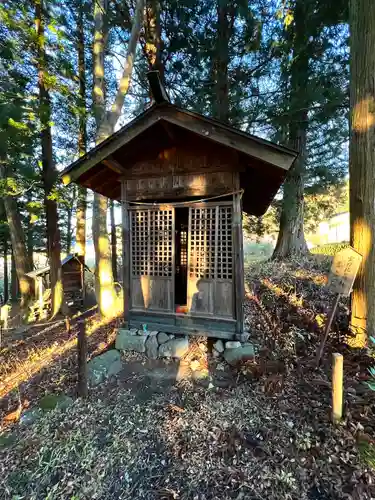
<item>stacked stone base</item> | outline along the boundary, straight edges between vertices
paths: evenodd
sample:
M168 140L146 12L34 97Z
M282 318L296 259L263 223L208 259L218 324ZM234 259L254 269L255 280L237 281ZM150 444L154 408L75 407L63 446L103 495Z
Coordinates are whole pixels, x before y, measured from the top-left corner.
M116 340L116 349L124 351L135 351L141 353L145 353L147 357L152 359L163 358L173 358L180 359L189 351L189 341L188 337L170 335L163 332L152 331L150 332L134 329L119 329ZM235 365L250 359L254 358L254 348L252 344L247 342L217 340L213 345L212 355L215 359L223 358L229 365Z
M150 332L134 329L119 329L117 334L115 348L121 351L133 351L141 353L145 353L148 358L152 359L163 358L167 357L180 359L188 352L189 346L189 342L187 337L176 337L173 335L169 335L163 332L152 331Z

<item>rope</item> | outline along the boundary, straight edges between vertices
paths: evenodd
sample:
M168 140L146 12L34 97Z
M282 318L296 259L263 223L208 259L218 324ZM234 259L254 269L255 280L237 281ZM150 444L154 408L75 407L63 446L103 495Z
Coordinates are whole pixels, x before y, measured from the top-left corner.
M160 202L152 202L152 203L132 201L127 201L128 204L132 204L137 205L154 207L160 205L182 206L187 205L196 204L208 201L225 197L237 194L243 195L244 191L243 189L239 189L241 190L234 191L227 193L197 200L188 201L174 202L169 203L169 202L164 203Z

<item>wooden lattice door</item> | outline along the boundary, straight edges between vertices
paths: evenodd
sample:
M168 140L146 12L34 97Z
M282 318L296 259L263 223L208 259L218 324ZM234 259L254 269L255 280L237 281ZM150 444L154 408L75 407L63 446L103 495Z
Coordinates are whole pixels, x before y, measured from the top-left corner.
M188 308L191 313L213 315L223 317L233 317L233 252L232 221L233 211L231 205L219 205L204 207L191 207L189 213L189 246L188 251L189 255L188 274Z
M174 311L174 284L175 264L174 260L175 246L174 236L175 226L175 215L173 207L162 209L138 209L130 210L131 271L131 290L130 305L131 309L140 309L166 311Z

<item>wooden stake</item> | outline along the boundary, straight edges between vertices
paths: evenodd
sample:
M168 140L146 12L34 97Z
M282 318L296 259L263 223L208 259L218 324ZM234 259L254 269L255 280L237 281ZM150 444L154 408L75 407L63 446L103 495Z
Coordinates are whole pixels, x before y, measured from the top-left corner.
M337 353L333 353L332 381L332 417L333 423L337 423L341 420L342 416L343 406L343 355Z
M85 398L88 396L87 373L87 346L86 325L86 321L82 320L78 322L78 340L77 344L78 362L78 393L80 397Z

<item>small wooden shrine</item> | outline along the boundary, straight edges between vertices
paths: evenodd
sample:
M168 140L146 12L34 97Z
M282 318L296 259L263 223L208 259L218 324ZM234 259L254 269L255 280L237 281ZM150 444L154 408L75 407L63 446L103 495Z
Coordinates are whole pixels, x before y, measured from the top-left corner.
M297 156L296 152L233 128L223 123L180 108L170 103L162 87L149 78L155 101L151 107L67 168L62 174L64 183L75 182L122 203L124 319L126 326L140 328L146 324L148 329L175 333L198 334L224 338L240 337L244 332L243 309L244 291L242 209L250 214L261 215L265 212Z
M69 254L61 261L62 269L62 279L65 298L68 304L76 306L82 305L85 293L84 280L84 270L85 266L82 257L77 254ZM38 316L41 309L48 309L50 306L49 294L50 286L50 266L45 267L25 274L34 282L35 299L39 302L34 305L35 310L38 310Z

